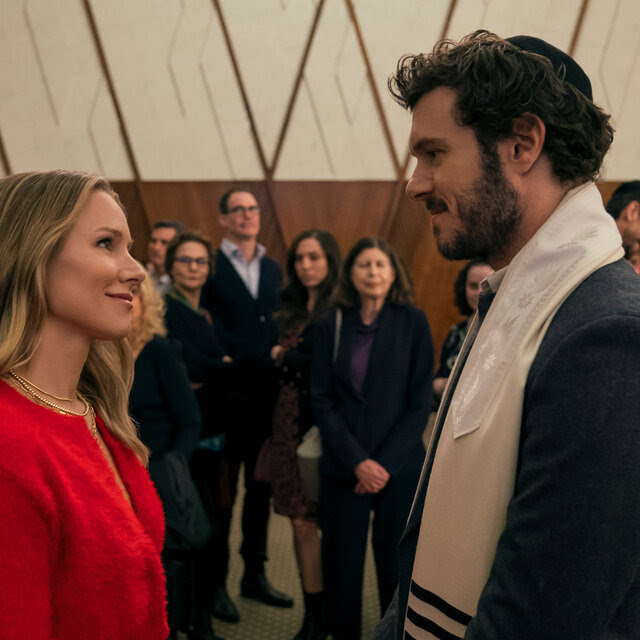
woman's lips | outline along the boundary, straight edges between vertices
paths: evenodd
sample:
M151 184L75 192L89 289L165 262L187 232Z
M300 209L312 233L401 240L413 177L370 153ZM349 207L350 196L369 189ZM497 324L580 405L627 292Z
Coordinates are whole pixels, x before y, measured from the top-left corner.
M106 295L111 298L125 302L128 306L132 306L132 301L133 297L132 294L128 293L121 293L113 294L107 293Z

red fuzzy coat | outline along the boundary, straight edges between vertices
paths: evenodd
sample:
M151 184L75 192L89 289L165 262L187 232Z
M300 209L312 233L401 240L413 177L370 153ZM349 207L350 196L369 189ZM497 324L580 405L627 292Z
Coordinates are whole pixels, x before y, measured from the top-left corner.
M162 508L146 471L132 452L109 434L99 417L98 425L131 498L133 510L116 483L113 472L81 417L62 415L33 403L0 381L0 636L5 640L163 640L168 636L165 611L165 583L160 557L164 531Z

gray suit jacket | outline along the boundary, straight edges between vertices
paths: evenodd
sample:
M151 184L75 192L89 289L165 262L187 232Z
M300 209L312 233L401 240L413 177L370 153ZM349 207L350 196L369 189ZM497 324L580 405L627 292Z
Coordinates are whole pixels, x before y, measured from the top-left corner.
M533 362L526 382L515 492L508 509L505 529L499 540L492 569L476 610L464 636L465 640L628 640L640 638L640 279L622 259L595 272L570 295L555 316ZM434 452L431 453L424 482L418 489L416 505L399 547L399 588L390 607L377 629L374 640L404 640L404 621L422 512Z

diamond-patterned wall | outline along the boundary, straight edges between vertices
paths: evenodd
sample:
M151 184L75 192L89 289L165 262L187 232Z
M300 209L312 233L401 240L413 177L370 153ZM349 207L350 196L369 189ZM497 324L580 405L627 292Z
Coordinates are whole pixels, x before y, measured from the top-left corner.
M639 95L640 4L635 0L386 0L61 0L8 0L0 5L0 125L5 171L64 166L99 171L114 179L171 180L396 180L405 163L408 116L387 96L386 81L402 53L428 50L442 34L456 38L476 28L489 28L502 34L527 33L544 37L564 49L574 48L574 54L594 79L595 99L612 112L618 134L603 177L611 181L640 175L635 108Z

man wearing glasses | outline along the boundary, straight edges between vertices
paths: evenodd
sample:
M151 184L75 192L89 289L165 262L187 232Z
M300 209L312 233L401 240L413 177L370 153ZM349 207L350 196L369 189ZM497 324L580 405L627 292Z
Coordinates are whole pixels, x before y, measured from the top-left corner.
M212 609L213 615L227 621L236 622L239 618L237 610L227 593L225 585L228 567L228 534L240 463L244 463L243 541L241 551L245 565L241 588L242 595L273 606L292 607L291 597L274 589L265 577L266 542L269 513L270 487L253 479L254 469L258 453L270 431L277 381L269 352L277 338L273 314L279 302L282 275L279 265L265 255L267 249L256 240L260 231L260 210L255 196L247 190L233 189L223 195L219 204L219 222L225 235L215 258L215 272L202 291L202 305L218 318L223 328L225 344L238 369L237 382L230 387L224 412L226 437L221 468L221 488L228 484L229 502L222 505L220 517L221 560L219 575L215 577L215 593Z

